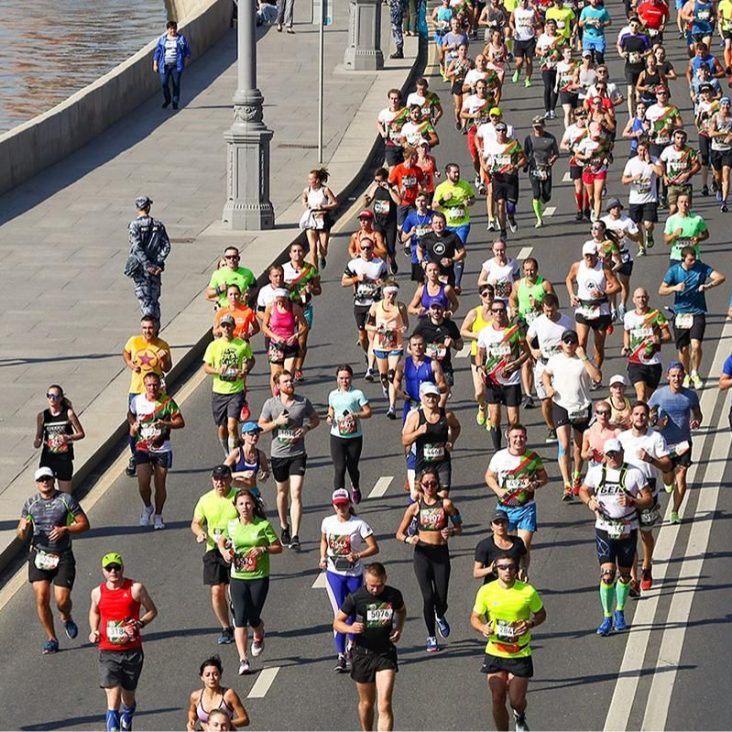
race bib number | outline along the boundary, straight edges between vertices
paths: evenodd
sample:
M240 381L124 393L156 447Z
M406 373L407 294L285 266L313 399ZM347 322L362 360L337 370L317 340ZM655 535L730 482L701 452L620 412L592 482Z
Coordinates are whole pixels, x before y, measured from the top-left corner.
M605 531L610 539L620 539L623 535L628 533L625 521L623 520L616 520L605 518L601 518L598 524L598 528Z
M268 352L268 358L270 362L277 363L283 362L285 359L285 353L281 345L273 341L270 341Z
M277 440L282 443L288 445L296 443L297 439L295 435L296 430L292 429L287 429L279 428L277 435Z
M631 64L637 64L641 62L641 58L642 58L641 54L638 52L630 52L628 58L628 62Z
M494 163L496 166L503 167L512 166L512 159L510 155L496 155L494 158Z
M228 382L235 382L238 378L238 370L233 368L229 368L224 371L224 373L220 375L221 380Z
M47 552L37 549L34 561L36 568L43 571L53 571L58 567L60 559L60 555Z
M600 304L583 304L576 309L576 313L582 316L588 320L593 320L599 318L601 315L600 308Z
M500 282L496 282L494 285L495 293L496 298L502 299L506 299L510 296L512 289L512 282L504 281Z
M145 441L150 443L161 436L161 430L153 423L143 423L140 427L140 435L141 439Z
M660 514L657 506L653 506L653 507L642 510L639 515L640 523L645 527L649 527L655 525L660 519Z
M524 313L523 318L527 325L531 325L538 317L541 313L535 310L531 310Z
M650 179L643 178L636 182L636 192L639 194L646 194L650 192L651 188L650 183Z
M357 421L353 414L348 414L339 419L337 424L339 433L342 436L347 436L355 433L357 429Z
M131 622L126 624L124 620L118 621L112 620L108 620L106 626L106 635L108 643L115 645L123 645L132 641L135 635Z
M68 453L69 448L68 442L65 435L61 434L51 434L46 441L46 446L49 452L56 454Z
M587 421L588 417L588 409L585 407L579 408L568 410L568 417L570 421L577 422Z
M620 251L621 263L627 263L631 261L631 257L630 253L627 249L623 249Z
M383 200L378 200L373 202L373 209L375 214L384 215L388 215L390 208L391 202Z
M391 349L396 345L397 335L397 331L393 329L387 329L383 330L377 331L377 336L379 344L383 349Z
M391 625L394 612L392 607L379 607L377 608L368 608L366 614L366 623L368 627L383 627Z
M377 288L376 285L369 283L361 283L357 286L356 295L357 299L369 299L373 297L375 292Z
M428 357L442 361L447 354L447 348L443 344L437 343L431 343L426 345L426 350Z
M710 11L707 9L702 9L698 11L698 20L703 21L708 21L710 18Z
M417 184L417 180L416 176L404 176L402 179L403 186L405 189L410 188L414 188Z
M353 569L354 563L350 562L345 556L335 556L331 558L332 564L335 570L342 571L347 571Z
M566 22L563 20L557 20L557 29L560 30L564 29L566 26Z
M233 563L235 571L242 572L255 572L257 567L257 558L255 552L251 549L244 553L237 553L234 557Z
M516 631L514 622L498 619L495 622L495 635L499 640L514 643L518 637Z
M691 313L677 313L675 317L674 323L676 328L680 330L686 330L690 329L693 325L694 319L694 315Z
M425 234L432 229L428 226L418 226L414 228L414 236L418 239L422 238Z
M505 357L510 356L511 352L511 347L507 344L498 344L489 348L489 353L491 357L501 358Z
M446 449L443 443L432 444L434 443L429 443L424 445L423 450L423 454L425 461L438 461L444 459L446 453Z
M549 170L544 167L538 167L532 170L532 174L536 179L544 181L548 179L549 175Z
M463 218L465 214L465 209L461 206L450 207L447 211L448 218L452 220L459 219Z

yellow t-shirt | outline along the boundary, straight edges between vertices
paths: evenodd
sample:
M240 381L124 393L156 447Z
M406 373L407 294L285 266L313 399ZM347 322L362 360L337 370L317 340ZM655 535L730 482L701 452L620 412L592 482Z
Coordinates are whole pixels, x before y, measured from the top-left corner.
M554 19L557 24L557 34L568 40L571 36L572 24L576 17L575 13L570 7L564 6L560 7L552 6L545 13L546 20Z
M721 0L717 7L717 12L721 28L724 31L732 31L732 0Z
M543 604L536 590L529 584L516 580L511 588L505 588L496 580L482 586L477 593L473 610L476 614L486 617L493 627L493 632L488 641L485 651L492 655L505 658L519 658L531 656L530 640L532 636L529 630L518 638L514 632L514 626L517 621L530 619L532 614L536 614L543 608Z
M129 393L140 394L144 392L144 386L143 379L146 374L153 372L163 376L162 364L158 356L159 352L164 350L170 353L170 347L167 342L157 337L148 343L141 334L130 338L123 349L129 353L134 364L140 367L140 372L133 371L130 384Z

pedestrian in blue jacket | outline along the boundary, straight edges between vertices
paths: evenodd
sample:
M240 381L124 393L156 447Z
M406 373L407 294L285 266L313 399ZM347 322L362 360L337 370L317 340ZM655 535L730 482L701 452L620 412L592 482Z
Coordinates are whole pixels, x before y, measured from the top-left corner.
M176 21L167 21L166 32L159 39L153 55L153 71L159 73L164 96L163 109L167 108L171 103L170 86L172 82L172 109L178 109L179 105L181 76L186 64L186 59L191 56L190 46L185 36L178 34Z

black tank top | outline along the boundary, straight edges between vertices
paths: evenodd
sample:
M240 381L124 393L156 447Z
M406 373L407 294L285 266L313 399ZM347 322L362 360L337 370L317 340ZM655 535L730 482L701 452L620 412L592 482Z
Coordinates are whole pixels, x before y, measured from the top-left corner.
M438 421L433 424L427 421L422 407L418 409L419 420L418 425L427 424L427 433L419 436L416 441L416 461L420 466L429 463L440 463L450 460L450 455L445 446L448 440L449 431L445 408L440 408Z
M73 434L73 427L68 417L68 408L64 407L60 414L54 416L49 409L44 410L43 415L43 431L42 435L43 445L43 456L51 455L57 458L73 460L74 455L72 442L63 443L58 439L62 435L69 435Z
M372 208L374 215L375 223L383 227L388 223L396 220L397 211L396 204L391 197L389 191L381 186L376 186L373 195Z

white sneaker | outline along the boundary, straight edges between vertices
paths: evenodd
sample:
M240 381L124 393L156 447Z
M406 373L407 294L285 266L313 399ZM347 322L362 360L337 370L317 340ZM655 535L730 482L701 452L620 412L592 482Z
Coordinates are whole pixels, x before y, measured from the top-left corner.
M144 507L139 520L139 526L149 526L154 512L154 508L151 504L151 506Z
M251 652L254 657L258 657L263 653L265 642L264 633L260 639L254 638L252 644L251 648Z
M155 514L154 519L154 530L160 530L165 528L165 524L164 524L162 515L160 514Z

